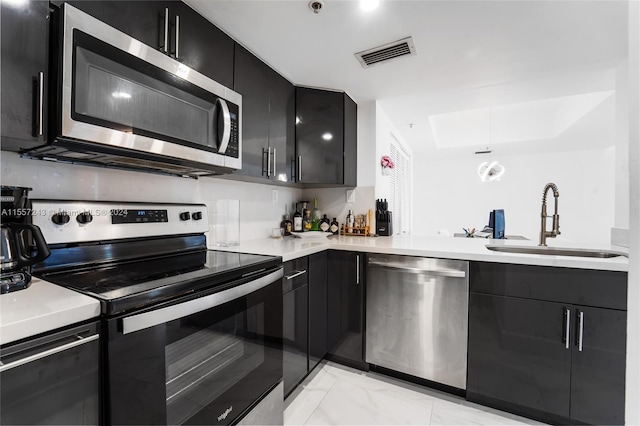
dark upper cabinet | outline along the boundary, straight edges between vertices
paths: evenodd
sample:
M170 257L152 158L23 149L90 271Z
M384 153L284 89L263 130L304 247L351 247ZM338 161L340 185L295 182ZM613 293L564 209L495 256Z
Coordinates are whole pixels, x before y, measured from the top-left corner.
M356 186L357 109L356 105L345 93L298 87L296 91L296 112L297 182L319 186L323 185L332 186Z
M113 27L152 47L162 51L193 69L229 88L233 87L233 71L234 41L219 29L181 1L70 1L69 3Z
M359 368L366 368L364 361L364 280L363 269L364 255L354 252L330 250L327 255L327 281L328 319L327 323L328 331L328 355L340 362Z
M626 273L519 265L481 263L473 262L470 268L468 375L467 398L553 423L622 424L624 420L626 329Z
M23 2L1 1L1 49L2 61L0 78L2 95L1 100L1 149L17 151L22 148L29 148L46 140L47 126L48 62L49 1L31 1Z
M323 251L309 256L309 363L309 370L312 370L324 357L327 353L327 323L328 319L327 314L327 252Z
M284 182L291 182L292 162L295 150L295 103L295 91L294 86L246 49L236 44L234 90L243 96L242 136L243 140L243 167L236 174L258 178L263 177L270 180Z

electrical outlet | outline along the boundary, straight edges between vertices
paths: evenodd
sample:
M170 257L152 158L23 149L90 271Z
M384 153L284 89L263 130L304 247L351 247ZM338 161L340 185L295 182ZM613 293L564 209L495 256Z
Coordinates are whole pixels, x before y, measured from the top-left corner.
M346 192L346 202L349 203L355 203L356 201L355 190L351 189L347 189Z
M272 189L272 203L275 204L278 202L278 190L276 189Z

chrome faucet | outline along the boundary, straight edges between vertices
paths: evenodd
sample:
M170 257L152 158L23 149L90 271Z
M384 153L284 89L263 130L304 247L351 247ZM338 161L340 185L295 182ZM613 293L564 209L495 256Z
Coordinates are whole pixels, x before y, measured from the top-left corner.
M549 183L544 187L542 200L541 219L541 224L540 241L539 246L547 246L546 242L546 238L555 238L556 236L561 234L559 230L558 200L559 194L557 186L553 183ZM553 218L553 228L551 232L546 230L547 213L547 208L546 201L548 190L552 188L555 202Z

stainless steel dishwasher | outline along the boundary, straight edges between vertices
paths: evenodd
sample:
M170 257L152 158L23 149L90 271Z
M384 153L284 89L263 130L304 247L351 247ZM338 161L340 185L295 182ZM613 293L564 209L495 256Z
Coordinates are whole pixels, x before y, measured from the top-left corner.
M366 362L375 365L457 388L466 390L469 271L468 262L464 261L377 254L367 254L366 321Z

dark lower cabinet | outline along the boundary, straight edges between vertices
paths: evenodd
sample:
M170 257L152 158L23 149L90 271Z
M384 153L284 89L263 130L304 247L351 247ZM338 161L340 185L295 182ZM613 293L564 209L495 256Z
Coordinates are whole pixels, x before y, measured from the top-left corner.
M323 251L309 256L309 361L309 372L324 358L327 353L327 252Z
M470 270L469 337L467 399L553 423L624 424L626 329L626 312L622 308L626 307L626 273L517 265L472 263ZM602 304L607 307L585 306L585 302L594 305ZM607 289L605 297L599 294L603 288Z
M364 362L364 271L363 264L365 256L361 253L335 250L329 250L328 255L327 283L328 299L328 356L336 361L362 369L368 368Z
M284 396L288 395L308 373L308 344L309 340L308 327L309 310L308 273L307 258L304 257L285 263L285 273L283 285L283 362Z
M624 424L625 406L626 325L626 311L579 306L575 306L574 310L576 341L572 346L571 391L571 402L570 417L579 422L602 425L607 424ZM580 328L582 328L582 351L579 345L580 335ZM582 318L582 327L580 327L580 314Z
M564 417L569 417L571 369L571 346L567 350L563 342L564 324L564 308L562 304L540 301L471 293L469 307L469 342L467 391L480 395Z
M47 126L48 60L49 2L38 0L17 1L1 1L1 52L2 60L0 77L1 83L1 149L16 151L25 148L30 148L46 141Z

